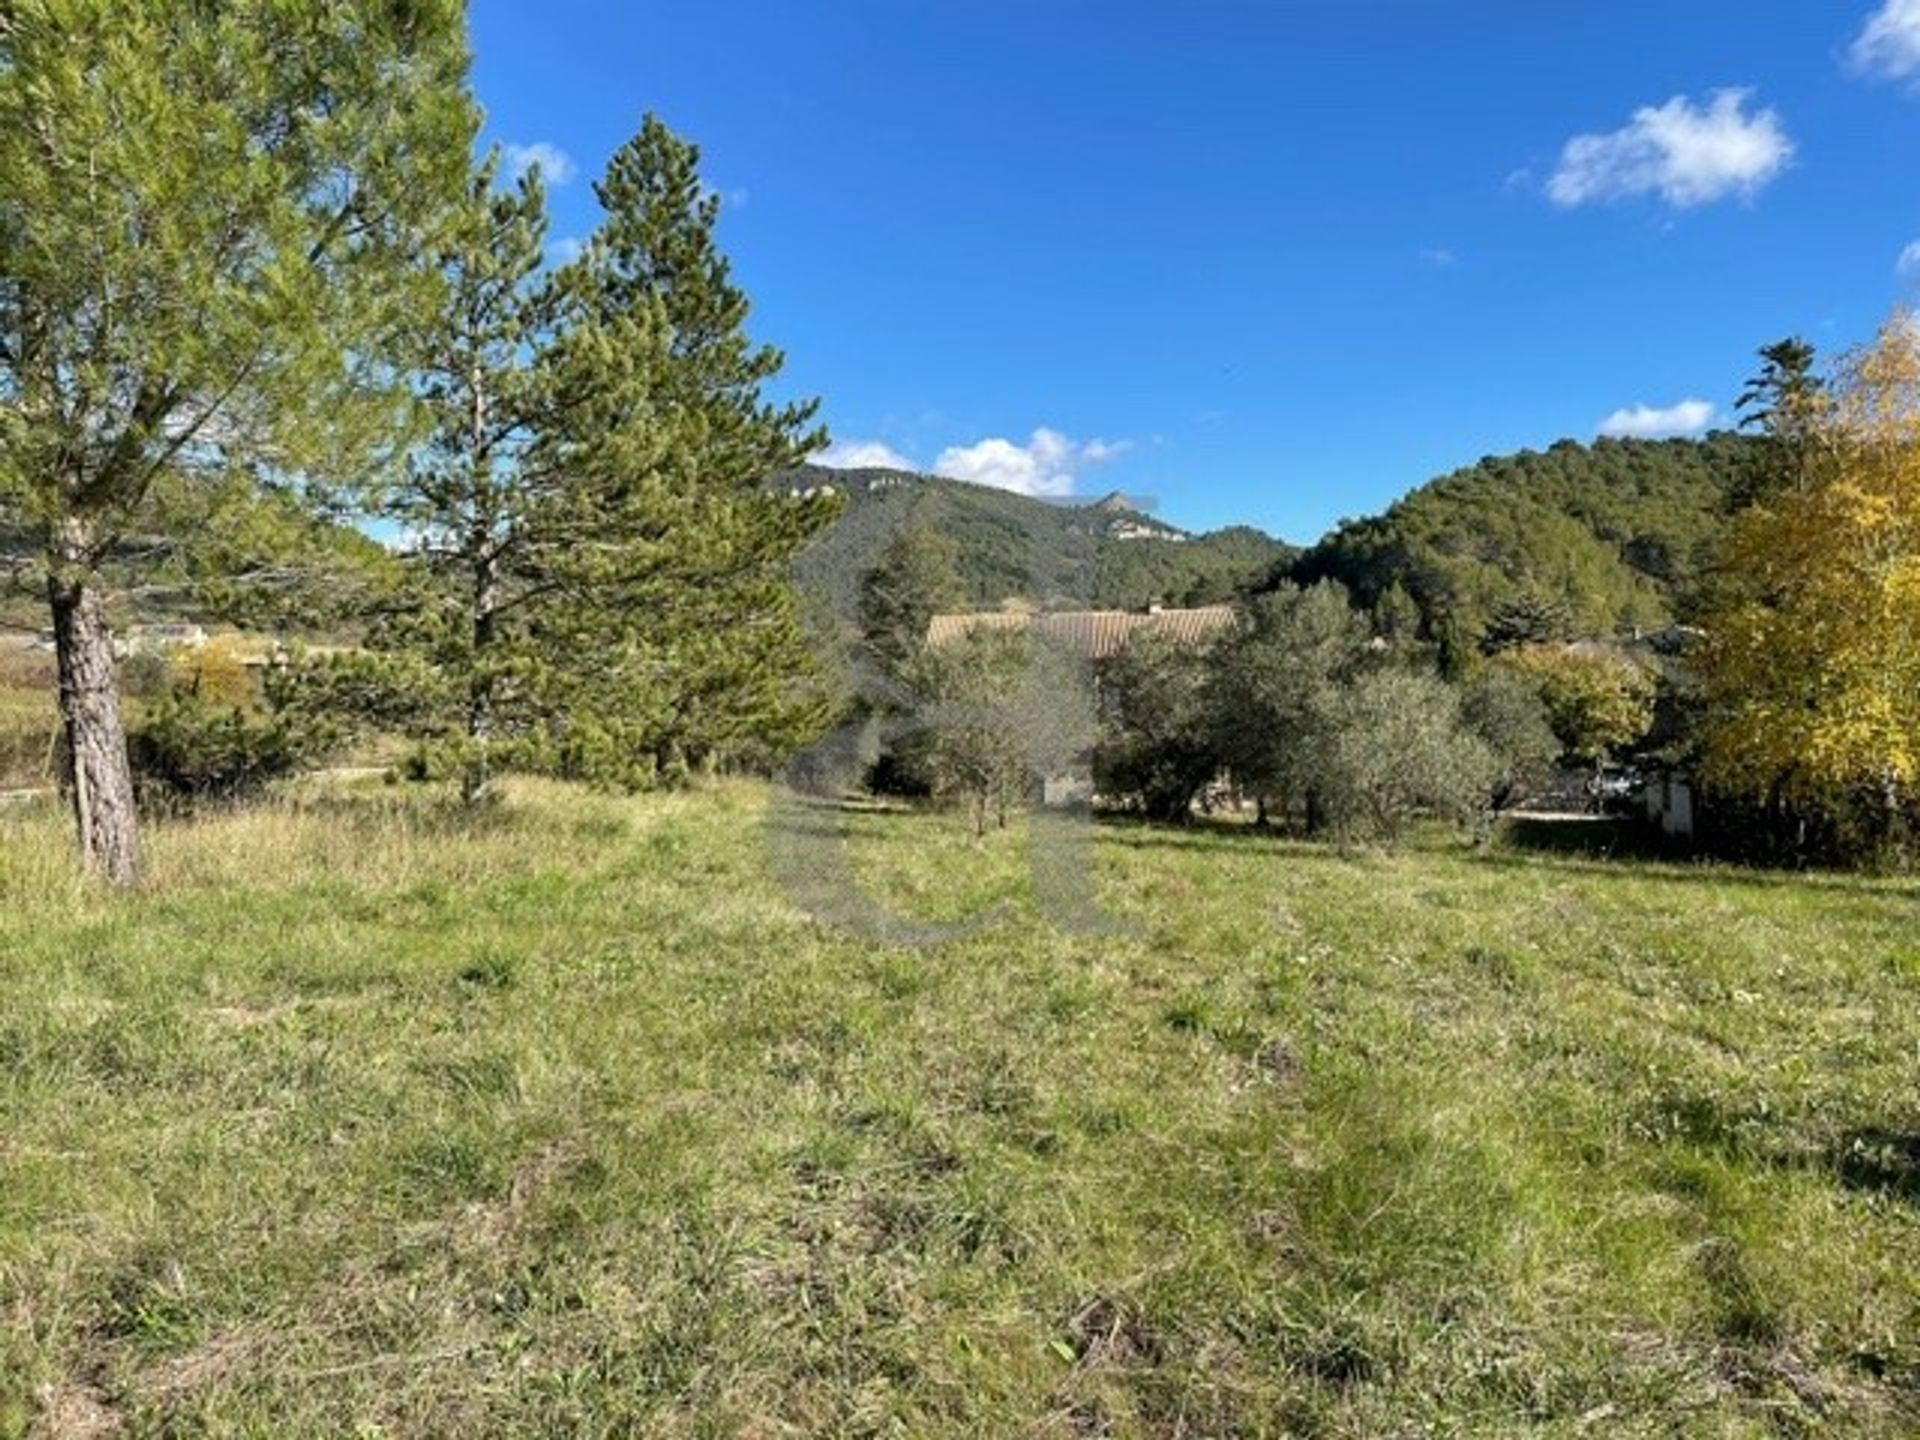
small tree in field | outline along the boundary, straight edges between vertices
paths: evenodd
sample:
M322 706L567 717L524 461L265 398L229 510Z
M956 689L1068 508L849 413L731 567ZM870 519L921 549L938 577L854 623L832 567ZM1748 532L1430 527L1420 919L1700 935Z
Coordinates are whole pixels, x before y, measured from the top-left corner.
M1656 697L1656 683L1646 669L1622 652L1598 645L1532 645L1502 655L1496 663L1531 683L1545 705L1548 719L1566 754L1596 767L1618 751L1644 738L1652 724Z
M966 805L976 834L983 834L991 822L1004 826L1011 808L1024 799L1031 782L1033 763L1028 711L1021 701L1033 657L1033 642L1024 634L983 630L942 648L925 652L915 663L914 691L922 698L917 718L923 737L917 750L933 795Z
M1328 829L1345 839L1397 840L1416 816L1429 815L1467 824L1484 815L1499 765L1487 746L1462 723L1458 691L1436 676L1400 669L1370 672L1321 696L1307 739L1318 811Z
M1344 588L1331 581L1303 589L1286 585L1252 603L1244 624L1207 658L1204 705L1210 759L1229 770L1236 784L1257 799L1263 821L1275 807L1283 812L1311 803L1314 761L1308 741L1312 720L1329 692L1350 682L1375 659L1367 617L1354 609Z
M149 0L17 0L0 12L0 517L31 538L53 623L79 838L87 861L116 884L138 874L139 838L101 574L125 547L176 548L218 534L216 519L235 495L274 485L304 507L321 499L325 480L376 471L401 425L390 361L392 336L430 295L416 257L426 231L465 174L473 120L466 92L463 8L452 0L234 0L214 5Z

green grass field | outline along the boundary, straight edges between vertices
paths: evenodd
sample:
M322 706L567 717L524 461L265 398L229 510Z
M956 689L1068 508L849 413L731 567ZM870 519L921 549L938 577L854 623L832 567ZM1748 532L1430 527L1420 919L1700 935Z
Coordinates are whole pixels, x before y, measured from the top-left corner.
M1096 854L1102 895L1132 933L1068 939L1031 912L1019 833L973 842L958 819L899 813L848 818L872 892L928 917L1009 901L1003 921L934 950L893 949L833 932L794 910L768 876L756 788L624 801L526 785L503 811L469 823L420 797L379 788L159 831L146 895L115 900L75 877L57 814L0 812L0 1435L929 1436L1912 1435L1920 1425L1920 920L1913 887L1428 847L1401 856L1348 855L1240 834L1105 827Z

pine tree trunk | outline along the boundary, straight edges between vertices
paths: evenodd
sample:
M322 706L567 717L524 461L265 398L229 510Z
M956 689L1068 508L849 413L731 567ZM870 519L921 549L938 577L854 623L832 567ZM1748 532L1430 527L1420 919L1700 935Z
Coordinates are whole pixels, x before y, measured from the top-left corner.
M487 796L492 781L489 749L493 727L493 676L489 669L499 600L497 568L493 548L492 508L493 492L489 474L490 459L486 439L488 416L487 389L482 369L477 364L469 371L471 414L469 440L470 479L476 510L469 540L474 565L471 615L472 637L467 722L469 747L462 785L462 798L467 807L477 805Z
M469 688L467 723L469 754L463 777L462 793L464 802L471 807L485 800L491 788L492 774L489 752L494 726L494 679L489 667L495 635L498 604L498 584L493 563L483 558L476 568L473 601L473 665Z
M59 677L59 701L68 749L72 797L82 855L88 865L115 886L129 886L137 880L140 866L140 841L132 780L116 683L112 639L101 598L71 556L63 556L54 564L49 591Z

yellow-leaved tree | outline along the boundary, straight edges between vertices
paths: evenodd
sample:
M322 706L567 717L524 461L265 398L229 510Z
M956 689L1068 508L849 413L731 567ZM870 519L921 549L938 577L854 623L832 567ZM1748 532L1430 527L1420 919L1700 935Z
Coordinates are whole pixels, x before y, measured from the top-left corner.
M1723 596L1701 653L1705 769L1709 782L1732 795L1865 821L1880 840L1890 838L1920 791L1920 323L1898 310L1872 343L1841 360L1813 426L1809 461L1796 482L1768 495L1736 520L1722 556Z

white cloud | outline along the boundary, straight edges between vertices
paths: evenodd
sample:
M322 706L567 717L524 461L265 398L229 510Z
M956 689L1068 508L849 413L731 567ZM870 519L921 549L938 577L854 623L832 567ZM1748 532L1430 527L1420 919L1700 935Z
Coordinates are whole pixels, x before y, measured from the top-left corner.
M1752 196L1784 171L1796 150L1774 109L1747 110L1753 91L1737 88L1714 91L1704 106L1680 95L1661 106L1640 108L1626 127L1610 133L1579 135L1568 142L1546 190L1552 201L1566 207L1652 194L1681 209L1737 195Z
M528 144L509 143L503 146L503 156L509 177L517 181L537 164L546 183L556 189L566 185L577 175L577 165L566 152L550 142L541 141Z
M1920 280L1920 239L1905 246L1896 263L1896 274L1903 279Z
M1048 427L1040 427L1024 445L999 437L989 437L970 445L948 447L939 454L930 470L935 475L1035 496L1056 497L1074 494L1079 475L1092 467L1107 463L1132 450L1132 442L1095 439L1081 444ZM813 456L810 463L836 469L881 468L920 472L924 467L883 441L867 439L838 440Z
M1636 406L1617 410L1601 422L1597 433L1606 438L1654 439L1698 435L1707 430L1716 420L1716 407L1708 401L1688 399L1668 407Z
M1885 0L1884 4L1868 21L1851 48L1850 57L1854 66L1862 72L1893 79L1906 79L1920 76L1920 0Z
M1457 253L1447 248L1428 248L1420 250L1419 257L1422 263L1432 268L1439 269L1452 268L1457 262Z
M579 258L585 249L585 243L577 237L565 236L550 241L546 247L546 257L552 265L566 265Z
M1074 493L1079 473L1090 466L1108 462L1129 448L1127 443L1096 440L1079 445L1057 431L1042 426L1024 446L1001 437L986 438L971 446L946 448L935 461L934 473L951 478L1035 496L1065 496Z
M890 469L917 472L920 468L914 461L882 442L874 440L848 440L835 442L813 456L810 463L836 469Z

